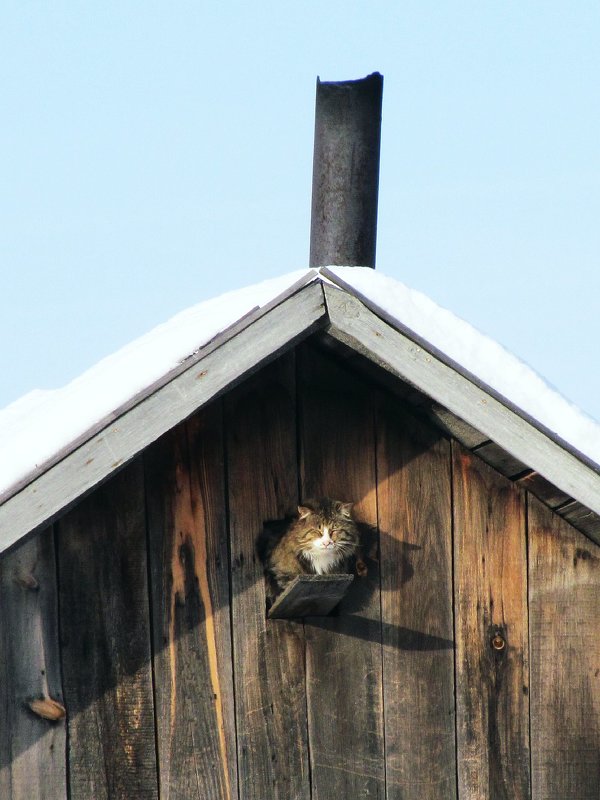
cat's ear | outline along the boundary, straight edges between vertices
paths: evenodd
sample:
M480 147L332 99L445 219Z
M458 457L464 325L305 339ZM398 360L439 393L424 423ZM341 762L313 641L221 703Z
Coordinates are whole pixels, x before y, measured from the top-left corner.
M307 507L299 505L298 508L299 519L303 519L307 518L310 514L311 513L311 509Z
M352 515L352 510L355 503L340 503L340 511L342 515L350 519Z

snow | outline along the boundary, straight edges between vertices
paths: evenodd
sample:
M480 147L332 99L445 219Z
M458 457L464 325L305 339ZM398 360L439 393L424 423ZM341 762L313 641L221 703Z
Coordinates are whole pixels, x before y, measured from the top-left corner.
M498 343L449 311L439 306L424 294L369 268L343 267L329 267L329 271L388 313L512 403L596 463L600 465L600 425L548 385L541 376Z
M225 294L190 307L99 362L62 388L54 390L34 390L0 411L0 495L5 491L137 394L150 386L222 331L255 308L265 305L311 271L304 269ZM316 278L316 272L312 271L312 279Z
M226 328L257 307L262 307L304 277L307 282L323 277L315 270L299 270L192 306L100 362L61 389L48 391L34 390L0 412L0 493L4 492L125 403L146 389ZM445 354L589 458L600 464L600 426L546 384L539 375L497 343L422 294L372 269L355 267L329 267L330 272Z

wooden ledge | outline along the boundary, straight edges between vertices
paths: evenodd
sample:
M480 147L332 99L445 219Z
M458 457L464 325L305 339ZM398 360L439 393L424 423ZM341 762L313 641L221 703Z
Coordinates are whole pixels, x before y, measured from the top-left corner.
M331 574L327 575L301 575L295 578L277 598L268 613L268 617L273 619L296 618L311 616L324 616L330 613L346 593L354 577L352 574Z

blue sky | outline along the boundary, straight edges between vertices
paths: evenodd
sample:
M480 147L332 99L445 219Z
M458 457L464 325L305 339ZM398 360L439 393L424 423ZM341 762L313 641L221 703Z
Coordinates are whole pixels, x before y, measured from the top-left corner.
M4 2L0 28L0 182L0 263L3 279L0 295L0 407L34 388L59 387L98 360L186 306L230 289L308 265L315 81L356 79L378 69L384 76L383 120L377 269L420 290L508 347L589 414L600 420L600 380L597 353L600 336L600 4L589 2L328 2L280 3L34 2Z

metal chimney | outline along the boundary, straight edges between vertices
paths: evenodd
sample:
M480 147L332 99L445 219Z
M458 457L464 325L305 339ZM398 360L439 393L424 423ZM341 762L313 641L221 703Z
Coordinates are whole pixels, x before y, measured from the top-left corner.
M317 78L311 224L310 267L317 267L330 265L375 267L376 237L383 77L377 72L363 79L340 82L322 82Z

